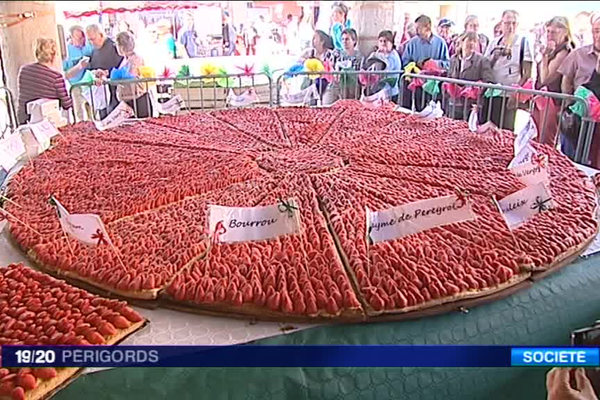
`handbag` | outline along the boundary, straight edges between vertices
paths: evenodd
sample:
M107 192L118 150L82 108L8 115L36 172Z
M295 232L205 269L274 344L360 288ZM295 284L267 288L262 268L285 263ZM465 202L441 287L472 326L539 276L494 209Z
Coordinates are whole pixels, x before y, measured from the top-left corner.
M570 109L564 109L560 116L560 124L559 126L561 134L565 136L571 141L576 141L578 137L581 125L581 118L577 115L573 113Z

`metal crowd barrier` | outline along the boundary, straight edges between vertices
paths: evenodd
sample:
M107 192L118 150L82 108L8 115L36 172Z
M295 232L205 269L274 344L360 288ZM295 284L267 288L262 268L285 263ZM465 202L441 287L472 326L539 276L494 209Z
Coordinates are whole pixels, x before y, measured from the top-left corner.
M319 94L321 104L316 103L306 104L309 106L328 105L338 100L355 99L360 99L362 95L368 96L374 94L369 92L365 93L365 89L370 90L369 84L372 78L377 77L395 79L399 80L402 74L402 70L386 71L362 71L329 71L311 72L307 71L297 72L285 72L276 79L276 105L282 105L282 98L281 94L284 83L294 78L303 77L306 81L304 86L309 86L318 78L324 78L315 83ZM361 75L367 83L366 89L360 81ZM325 80L332 80L332 83L325 83ZM373 82L374 87L377 87L377 83Z
M0 138L4 138L5 134L16 129L18 125L18 121L16 113L16 109L14 103L14 98L11 91L6 87L0 87L0 93L4 93L4 97L0 95L0 101L5 109L0 110Z
M93 120L103 119L107 113L107 109L112 109L118 102L116 94L118 86L122 86L135 93L144 92L135 100L126 101L133 109L136 118L144 118L153 114L144 115L146 110L153 110L161 96L167 100L173 96L181 95L185 102L185 111L190 112L194 110L219 109L226 108L228 104L227 99L230 89L244 90L254 88L259 98L267 96L268 101L260 101L259 105L273 106L273 82L271 76L265 73L241 74L200 75L198 76L145 78L122 80L107 80L100 84L90 83L76 83L70 89L70 94L74 101L82 101L89 104L91 110L87 110L88 117ZM78 89L82 92L76 96L84 96L87 92L89 101L85 99L76 100L73 93ZM73 122L78 122L75 103L72 112ZM143 90L137 88L142 84ZM263 89L262 92L256 89Z
M399 104L417 111L422 110L430 99L440 101L446 115L452 118L467 119L472 106L476 105L478 110L483 112L483 120L491 120L494 112L498 117L498 110L495 106L500 105L499 120L495 123L501 128L505 127L505 117L508 112L508 104L511 95L517 94L521 97L532 97L526 101L520 103L533 115L535 104L534 99L538 97L546 101L542 116L541 124L537 122L539 138L544 137L548 121L556 126L556 141L560 135L560 118L564 110L573 103L578 103L583 107L584 113L580 127L573 161L585 164L589 164L590 149L595 128L595 122L588 117L587 103L580 97L560 93L503 86L494 84L461 80L436 76L431 76L419 74L405 73L402 78ZM455 84L462 88L481 88L481 94L474 100L463 99L461 109L457 114L457 102L441 87L443 83ZM433 80L440 83L440 94L433 96L426 93L420 88L413 90L408 90L408 82L406 78L415 79L421 79L425 82ZM500 91L500 96L487 98L482 94L488 89ZM549 115L549 101L560 111L554 115ZM410 98L406 99L406 94L410 92Z

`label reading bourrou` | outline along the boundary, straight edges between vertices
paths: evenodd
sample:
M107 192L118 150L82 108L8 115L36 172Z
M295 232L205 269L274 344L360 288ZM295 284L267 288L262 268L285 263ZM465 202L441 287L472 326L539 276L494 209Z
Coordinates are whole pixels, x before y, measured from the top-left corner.
M390 209L379 211L372 211L366 208L367 224L367 239L372 243L387 241L418 233L432 228L449 224L474 220L476 216L472 209L469 200L455 195L451 195L409 203Z
M508 227L512 230L517 228L537 214L548 210L554 208L554 204L552 199L544 182L529 186L510 195L502 199L497 201L500 210Z
M208 205L209 219L209 229L211 240L215 243L229 243L253 241L268 240L281 236L295 234L300 232L300 214L298 205L294 199L280 200L278 204L256 207L244 207L240 208Z

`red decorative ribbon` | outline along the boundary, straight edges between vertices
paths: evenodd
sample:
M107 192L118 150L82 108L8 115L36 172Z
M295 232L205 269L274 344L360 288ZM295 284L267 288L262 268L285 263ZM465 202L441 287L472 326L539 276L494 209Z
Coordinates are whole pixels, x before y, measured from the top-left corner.
M473 86L469 86L462 89L459 94L460 97L466 97L464 98L475 100L480 97L481 91L483 90L482 88Z
M455 189L455 194L457 198L456 202L460 204L461 205L458 205L459 208L463 207L467 202L470 196L470 194L468 192L457 189Z
M530 100L533 96L532 94L524 93L515 93L512 95L516 96L518 102L526 102ZM534 89L533 82L530 78L524 85L519 88L530 90ZM518 88L520 87L518 85L514 85L513 87Z
M446 91L450 96L451 98L456 99L460 94L460 87L454 83L444 82L442 85L442 89Z
M97 239L98 241L97 245L108 244L108 242L104 236L104 233L98 228L95 233L91 236L91 239Z
M414 91L418 88L423 86L424 82L424 80L420 78L416 78L412 79L410 84L408 85L408 89L412 91Z
M536 154L532 156L532 162L533 164L542 168L546 167L547 163L547 156L544 154Z
M215 231L212 234L208 233L210 234L210 238L212 243L215 244L219 242L219 236L226 233L227 231L222 221L217 222L217 223L215 227Z

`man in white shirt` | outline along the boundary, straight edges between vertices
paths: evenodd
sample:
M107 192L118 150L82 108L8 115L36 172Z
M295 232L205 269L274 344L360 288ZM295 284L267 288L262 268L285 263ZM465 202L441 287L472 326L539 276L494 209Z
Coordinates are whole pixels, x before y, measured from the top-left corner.
M532 43L527 37L516 32L518 25L518 13L513 10L508 10L503 13L502 18L503 35L491 41L485 54L491 61L493 82L506 86L522 86L530 79L534 79L534 53ZM484 119L487 119L489 106L492 108L491 120L501 128L513 130L515 121L517 106L516 101L501 97L494 97L484 103ZM504 117L501 122L503 104L504 102Z

